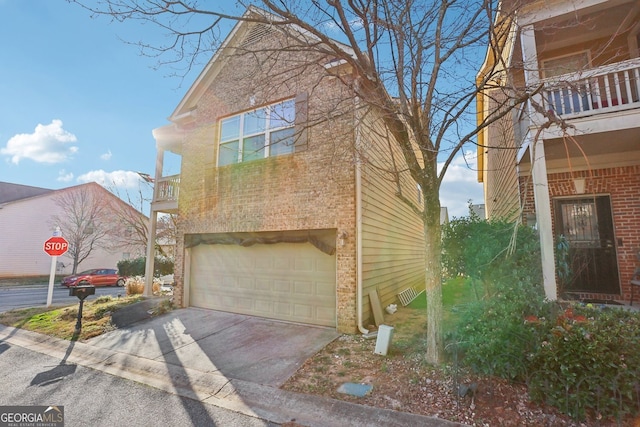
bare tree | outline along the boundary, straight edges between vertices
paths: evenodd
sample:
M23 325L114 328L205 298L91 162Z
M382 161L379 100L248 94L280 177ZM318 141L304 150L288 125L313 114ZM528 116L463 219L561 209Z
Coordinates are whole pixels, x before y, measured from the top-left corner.
M494 82L506 67L500 62L504 56L500 50L509 28L498 20L497 2L489 0L339 0L316 1L280 0L238 1L241 6L259 6L267 13L232 14L218 5L206 10L198 1L103 0L96 5L82 0L72 0L96 14L106 15L118 21L139 20L155 24L170 35L168 45L155 46L143 41L139 43L144 54L160 58L160 64L185 62L187 71L196 64L199 55L207 54L220 46L225 21L244 20L261 23L280 30L299 42L281 49L311 53L305 58L329 58L336 63L347 64L352 71L346 76L332 74L343 82L346 90L355 95L365 114L375 117L377 132L395 146L389 150L399 151L402 158L374 166L400 185L400 176L408 175L420 187L424 208L399 190L397 194L422 220L424 227L426 276L425 285L428 304L427 361L436 364L440 359L443 341L440 322L442 315L441 264L440 189L448 168L466 144L473 144L478 133L528 98L528 94ZM480 123L476 122L475 109L477 97L495 87L507 94L499 99L499 106ZM489 44L494 67L484 69L484 75L475 78ZM302 73L307 64L290 62ZM239 54L251 54L244 49L235 50ZM334 72L327 67L327 74Z
M177 214L165 214L158 217L156 240L156 251L159 255L164 256L169 258L173 258L175 254L172 248L174 247L177 240Z
M148 233L149 219L142 212L146 203L151 202L145 195L143 190L140 186L133 194L128 191L122 192L118 188L115 182L113 185L106 188L113 194L126 203L113 203L110 208L112 217L111 220L112 227L116 228L111 240L111 245L112 249L145 248L149 237Z
M105 247L112 228L109 218L109 206L100 191L104 191L95 184L86 184L63 190L55 196L54 201L61 209L61 214L55 215L51 218L52 225L60 227L62 234L69 243L69 248L66 255L72 259L73 263L72 275L76 273L79 265L90 256L94 249Z

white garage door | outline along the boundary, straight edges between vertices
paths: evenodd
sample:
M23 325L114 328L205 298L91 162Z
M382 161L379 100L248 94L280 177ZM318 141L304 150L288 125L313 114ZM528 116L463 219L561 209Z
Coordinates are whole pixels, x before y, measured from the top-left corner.
M200 307L290 321L327 326L336 326L336 284L335 256L327 255L308 243L278 243L276 244L258 244L247 247L235 245L214 244L210 245L204 244L192 248L191 259L191 272L190 305Z

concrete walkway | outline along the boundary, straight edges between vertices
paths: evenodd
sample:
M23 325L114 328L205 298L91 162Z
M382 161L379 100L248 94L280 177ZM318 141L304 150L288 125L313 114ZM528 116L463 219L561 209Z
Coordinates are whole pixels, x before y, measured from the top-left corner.
M0 342L25 348L65 360L67 364L78 364L151 386L168 392L225 408L280 424L293 421L302 426L447 426L458 424L434 418L375 408L317 396L292 393L278 388L294 373L302 363L338 336L334 330L207 310L189 308L174 311L165 315L137 322L84 342L71 342L27 331L0 325ZM135 320L139 314L132 310L129 318ZM121 324L127 324L127 319L122 317Z

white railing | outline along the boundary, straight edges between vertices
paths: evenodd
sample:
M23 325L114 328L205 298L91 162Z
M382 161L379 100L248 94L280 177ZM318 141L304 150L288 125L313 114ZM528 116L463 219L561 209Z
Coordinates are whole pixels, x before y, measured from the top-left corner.
M179 196L180 179L180 175L173 175L159 178L155 184L155 194L154 201L158 202L165 201L177 201Z
M631 60L616 63L597 68L550 78L544 80L543 96L546 109L554 111L557 115L569 118L584 116L631 108L640 108L640 58L635 58Z

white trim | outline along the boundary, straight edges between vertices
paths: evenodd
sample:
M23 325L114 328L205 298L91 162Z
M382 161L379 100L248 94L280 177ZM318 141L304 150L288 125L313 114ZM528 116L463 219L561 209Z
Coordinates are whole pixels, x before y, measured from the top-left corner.
M328 70L333 68L338 67L347 63L348 62L344 59L341 59L337 60L333 60L325 64L323 67Z
M528 25L575 13L583 9L601 5L607 7L611 7L606 3L610 3L610 0L581 0L569 2L563 1L553 2L556 4L551 4L547 1L534 2L522 8L521 13L519 13L519 21L521 25Z
M192 261L191 252L192 248L184 248L183 251L184 257L183 264L184 268L183 275L183 296L182 307L190 307L190 298L191 276Z
M223 117L218 120L217 145L216 166L220 167L258 159L247 160L243 160L244 150L244 140L253 137L264 135L264 158L272 157L271 152L271 137L274 133L290 129L295 129L295 98L290 98L268 104L249 110ZM293 114L293 121L287 126L271 127L271 116L274 108L280 105L284 105L287 103L291 103ZM265 110L264 128L261 132L244 133L244 124L246 116L252 113L260 111ZM220 147L225 144L231 143L237 141L238 143L238 154L236 162L230 163L223 165L219 165L220 153ZM239 117L238 130L238 134L237 138L233 138L222 142L222 135L223 121ZM281 153L285 155L291 153Z

